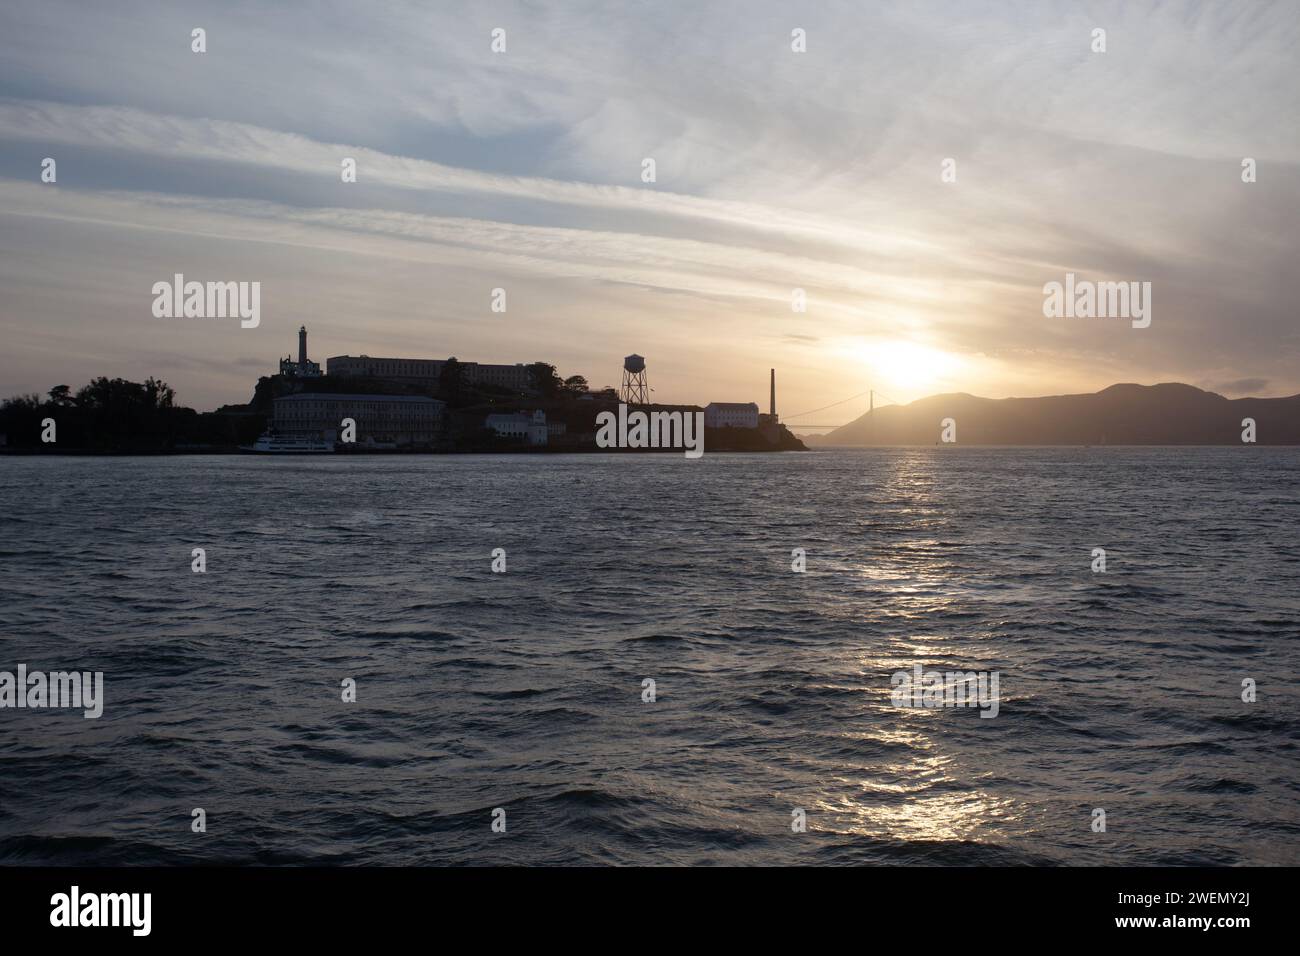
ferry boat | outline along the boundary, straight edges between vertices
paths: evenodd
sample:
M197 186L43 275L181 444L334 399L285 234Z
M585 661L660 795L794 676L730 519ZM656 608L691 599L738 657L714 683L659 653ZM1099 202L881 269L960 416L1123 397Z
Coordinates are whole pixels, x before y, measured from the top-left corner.
M334 443L318 439L281 436L268 432L260 436L252 446L240 446L240 452L264 454L310 454L331 453L335 451Z

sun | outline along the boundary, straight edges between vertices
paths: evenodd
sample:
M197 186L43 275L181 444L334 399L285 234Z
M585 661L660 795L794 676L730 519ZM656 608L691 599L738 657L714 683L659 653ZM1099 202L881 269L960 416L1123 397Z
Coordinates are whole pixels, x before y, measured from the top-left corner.
M852 358L865 364L867 380L883 392L896 391L898 399L907 400L922 396L943 383L957 370L960 360L952 354L936 348L908 340L858 340L848 349Z

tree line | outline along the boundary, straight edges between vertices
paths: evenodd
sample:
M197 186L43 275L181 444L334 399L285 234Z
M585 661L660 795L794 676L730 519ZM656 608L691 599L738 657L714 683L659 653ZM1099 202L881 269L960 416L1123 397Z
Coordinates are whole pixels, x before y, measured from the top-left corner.
M212 413L200 413L191 408L177 405L175 392L167 383L152 377L141 383L118 378L98 377L75 392L66 384L53 386L44 397L34 393L14 396L0 403L0 432L8 447L24 448L45 447L49 450L134 451L164 451L184 445L234 445L258 433L263 422ZM52 435L54 442L41 440Z

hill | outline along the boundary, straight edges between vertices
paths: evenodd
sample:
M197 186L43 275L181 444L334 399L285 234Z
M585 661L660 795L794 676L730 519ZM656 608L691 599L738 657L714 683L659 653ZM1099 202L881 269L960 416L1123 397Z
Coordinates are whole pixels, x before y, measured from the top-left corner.
M931 445L940 441L941 422L949 417L955 420L958 444L1017 445L1197 445L1241 445L1242 419L1254 418L1258 444L1300 444L1300 395L1283 398L1243 398L1234 400L1185 384L1167 383L1155 385L1117 384L1096 393L1029 398L988 399L960 393L931 396L905 405L883 406L823 436L804 439L810 446Z

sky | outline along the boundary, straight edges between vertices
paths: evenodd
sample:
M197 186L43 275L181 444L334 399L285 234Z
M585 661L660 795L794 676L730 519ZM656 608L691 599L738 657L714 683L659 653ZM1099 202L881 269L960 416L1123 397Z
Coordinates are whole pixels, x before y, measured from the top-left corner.
M561 373L617 386L623 355L641 353L658 402L757 401L766 411L768 368L778 369L778 410L791 425L846 422L877 403L957 391L997 398L1095 391L1117 382L1185 382L1232 396L1300 394L1295 294L1300 200L1300 9L1293 3L795 2L150 3L40 3L0 7L0 397L82 383L97 375L166 379L182 403L204 410L249 399L258 376L273 373L306 324L311 359L347 354L553 363ZM261 322L154 317L152 285L179 272L189 280L261 282ZM1151 322L1044 316L1044 285L1069 273L1093 281L1151 282ZM343 158L356 159L357 182L342 182ZM56 160L56 183L41 182L44 158ZM191 51L194 28L206 31L206 53ZM1255 160L1255 182L1243 182L1242 159ZM496 288L506 290L506 311L491 310Z

